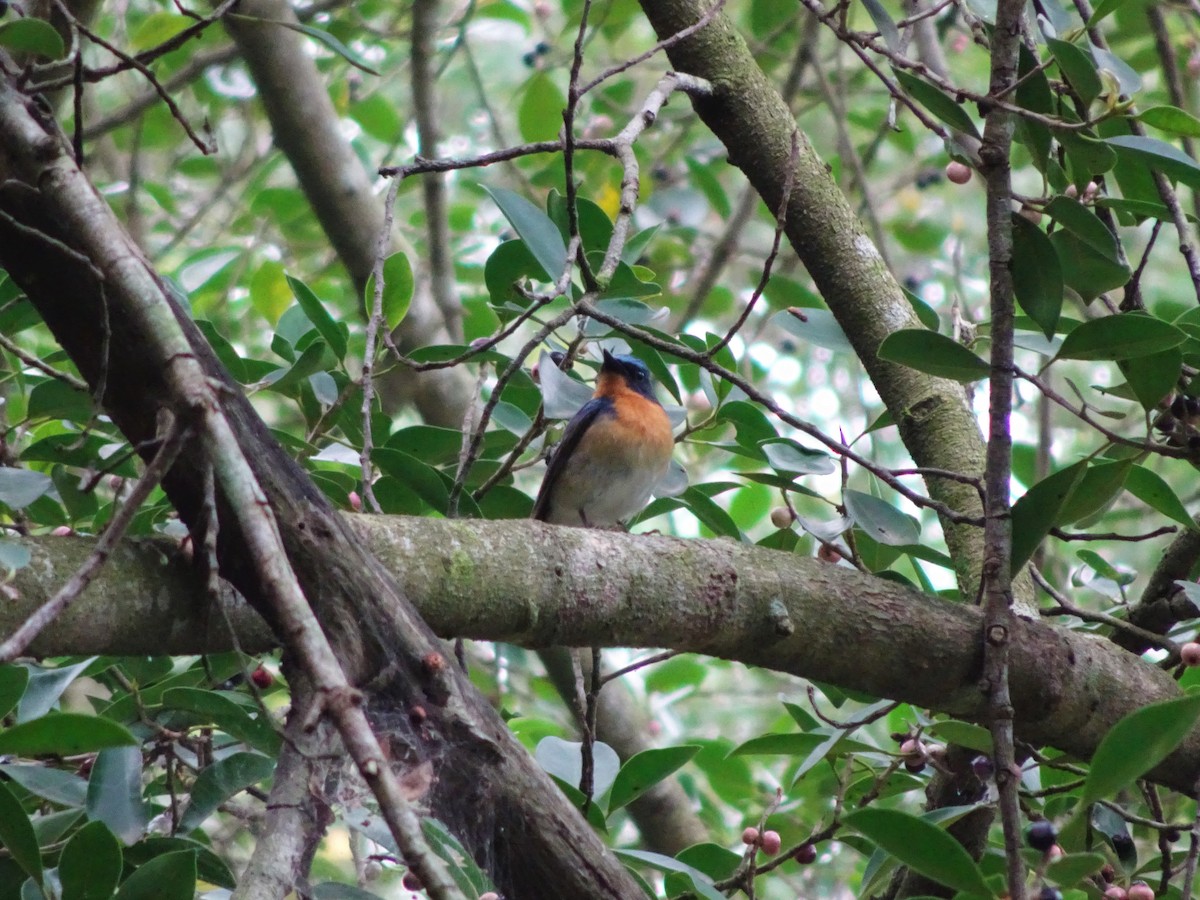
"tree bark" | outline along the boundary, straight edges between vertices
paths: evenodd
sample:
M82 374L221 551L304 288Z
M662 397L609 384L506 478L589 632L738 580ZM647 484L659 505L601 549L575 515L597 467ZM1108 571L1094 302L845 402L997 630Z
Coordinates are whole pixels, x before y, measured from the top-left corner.
M556 645L672 648L738 661L977 721L986 717L986 700L980 693L982 611L973 605L952 603L846 567L775 551L718 540L687 540L651 535L623 535L515 521L489 522L349 515L356 538L400 578L402 593L412 598L437 634L508 642L534 648ZM1037 746L1049 745L1088 759L1118 719L1152 702L1182 695L1170 675L1102 638L1035 621L1016 621L1010 674L1017 737ZM1200 766L1200 730L1196 731L1150 775L1162 785L1190 793ZM36 575L62 538L24 538L35 551L34 563L17 573L16 585L28 610L47 589ZM98 602L105 603L105 586L126 576L115 568L97 581ZM102 645L54 646L55 652L103 653Z
M432 763L436 777L427 801L506 893L519 897L634 898L642 893L633 879L527 753L457 667L446 663L440 643L411 607L397 583L361 544L295 462L280 448L239 389L77 166L57 125L36 100L20 93L7 77L0 81L0 263L27 295L133 447L151 448L163 410L185 414L172 374L181 360L194 357L216 389L220 410L237 439L270 506L295 576L351 681L365 688L365 701L398 766ZM272 623L277 621L238 523L223 496L218 496L220 570ZM193 530L207 526L203 518L207 441L194 441L162 483L175 508ZM419 706L426 714L419 730L412 726L410 712ZM298 637L285 632L285 645Z

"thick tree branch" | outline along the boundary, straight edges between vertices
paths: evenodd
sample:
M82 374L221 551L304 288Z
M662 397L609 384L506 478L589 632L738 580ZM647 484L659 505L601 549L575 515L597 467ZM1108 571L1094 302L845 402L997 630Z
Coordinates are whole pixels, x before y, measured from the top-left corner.
M786 219L786 234L851 343L899 427L907 449L919 466L979 475L984 470L984 447L979 428L960 385L878 359L877 351L884 338L898 329L921 327L910 304L820 158L802 133ZM727 147L731 164L741 168L770 209L779 209L788 182L794 118L728 17L718 12L708 26L667 49L672 64L682 72L703 78L714 86L710 96L692 98L697 113ZM963 592L973 597L983 568L983 540L979 529L943 519L943 527ZM701 20L708 11L703 0L642 0L642 7L660 38L677 33ZM966 484L933 478L928 481L930 495L953 509L975 515L982 512L978 494ZM1013 585L1019 602L1032 600L1032 584L1023 576Z
M982 612L972 605L950 603L844 567L794 555L726 542L629 535L561 528L523 521L487 522L348 515L364 545L400 577L403 590L438 634L509 642L524 645L668 647L730 659L982 721L988 705L980 693ZM1010 660L1010 680L1017 736L1033 745L1050 745L1087 759L1116 720L1146 704L1182 693L1168 674L1100 638L1018 618L1015 623ZM1200 766L1200 732L1196 732L1152 774L1161 784L1190 793ZM37 603L38 570L61 543L82 543L81 539L28 538L36 557L15 583L25 604ZM130 570L112 567L92 589L101 593ZM52 647L57 652L103 652L95 643ZM118 566L143 565L136 553L123 551L115 556ZM83 615L96 601L84 596L69 615ZM57 633L54 625L41 637L43 653ZM90 637L67 622L78 641Z

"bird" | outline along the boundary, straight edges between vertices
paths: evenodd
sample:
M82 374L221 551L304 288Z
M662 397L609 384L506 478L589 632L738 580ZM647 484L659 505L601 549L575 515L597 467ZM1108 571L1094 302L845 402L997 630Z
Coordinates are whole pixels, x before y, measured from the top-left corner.
M552 524L596 528L616 527L645 507L655 486L667 472L674 447L671 423L664 409L655 396L649 369L637 357L613 354L605 349L594 395L569 422L558 446L551 457L531 517Z

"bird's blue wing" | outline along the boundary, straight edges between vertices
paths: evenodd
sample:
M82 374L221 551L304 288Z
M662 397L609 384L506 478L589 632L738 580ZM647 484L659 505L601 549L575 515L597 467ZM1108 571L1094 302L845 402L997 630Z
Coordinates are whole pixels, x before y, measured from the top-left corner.
M561 440L549 461L546 473L537 497L532 514L532 518L544 521L549 511L550 500L557 482L578 446L583 436L596 419L612 409L612 399L605 397L595 397L587 402L568 423Z

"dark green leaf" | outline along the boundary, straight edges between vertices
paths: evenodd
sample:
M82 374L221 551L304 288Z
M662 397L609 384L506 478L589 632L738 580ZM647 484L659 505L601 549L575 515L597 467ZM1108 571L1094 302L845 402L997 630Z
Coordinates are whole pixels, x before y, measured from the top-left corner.
M62 38L54 27L47 21L33 16L6 21L0 25L0 46L18 53L31 53L50 59L60 59L65 55L66 49Z
M208 847L197 841L180 837L149 837L125 849L124 856L127 865L141 866L153 858L172 852L185 851L195 854L197 859L197 875L202 881L232 890L237 886L236 878L222 859Z
M898 810L867 807L844 817L843 821L846 826L858 831L910 868L940 883L966 893L980 897L992 897L996 896L985 881L978 867L962 846L944 830L923 819Z
M1187 137L1200 137L1200 120L1188 113L1176 107L1161 105L1147 108L1141 111L1137 116L1142 122L1163 131Z
M517 121L522 140L528 142L551 141L557 138L564 125L562 114L566 104L566 98L552 77L545 72L535 72L526 86L517 111Z
M1190 529L1196 529L1195 522L1180 499L1165 480L1152 470L1139 466L1134 466L1128 474L1125 485L1128 492L1158 512Z
M226 757L203 769L196 779L192 789L190 803L179 821L178 830L187 833L200 826L223 803L246 788L271 778L276 764L272 758L257 753L239 752Z
M105 748L138 744L136 740L128 730L110 719L90 715L71 713L50 713L30 721L16 725L0 733L0 753L29 757L49 754L68 756L91 752Z
M993 744L991 734L988 729L978 725L957 720L946 720L935 722L929 729L930 733L937 735L942 741L948 744L952 743L975 750L983 754L991 755L993 751Z
M422 829L431 848L444 861L451 876L466 897L478 896L492 888L490 880L458 840L442 822L426 815L422 820Z
M1044 211L1094 250L1115 262L1117 258L1117 241L1115 236L1093 211L1074 198L1060 195L1054 198L1045 206Z
M878 351L878 358L898 363L934 376L949 378L969 383L989 376L990 364L948 336L924 329L905 329L891 333L881 344Z
M853 352L853 347L830 311L822 309L805 309L801 311L804 317L804 321L787 311L776 314L770 321L775 325L784 329L804 342L835 351Z
M1176 326L1151 316L1139 313L1120 313L1084 322L1067 335L1057 357L1066 359L1101 360L1132 359L1162 352L1178 346L1186 340L1186 334Z
M1178 746L1192 729L1200 715L1200 693L1151 704L1124 716L1104 737L1092 758L1080 800L1081 809L1096 801L1111 797L1153 768Z
M383 321L389 331L398 327L408 313L413 295L415 283L410 261L405 253L399 251L388 256L384 263L383 269L384 283L382 301ZM368 278L364 292L364 307L368 317L373 314L375 303L375 289L374 272Z
M483 186L521 238L534 258L547 274L550 281L558 279L566 268L566 245L555 223L537 207L523 197L507 189Z
M900 37L899 32L890 15L878 0L863 0L863 4L881 36L890 50L897 52L900 48Z
M196 853L185 850L165 854L155 857L137 869L122 885L114 900L193 900L197 875Z
M725 895L714 888L711 879L701 871L664 855L646 851L628 850L616 850L617 857L638 861L665 873L679 873L687 876L691 881L693 887L698 895L709 900L725 900Z
M347 340L339 326L326 309L324 304L305 283L287 274L287 281L298 303L310 322L332 350L339 361L345 357L347 349Z
M829 474L835 471L836 467L829 455L824 452L806 447L790 439L774 437L758 444L770 465L777 471L800 475L807 474Z
M7 715L20 701L29 681L29 671L22 665L0 665L0 718Z
M102 822L94 821L86 824L75 833L63 849L59 862L58 870L62 888L62 900L109 900L118 885L122 869L122 854L119 842Z
M1132 465L1131 459L1108 462L1097 462L1090 464L1079 484L1064 503L1054 524L1058 526L1069 525L1093 515L1103 509L1123 490L1126 478Z
M1098 853L1073 853L1058 858L1052 861L1047 868L1046 874L1051 881L1062 887L1069 888L1077 886L1084 878L1098 872L1106 862L1105 856Z
M0 782L0 843L12 856L30 878L40 886L43 882L43 869L38 841L29 818L19 802L5 783Z
M626 805L656 784L669 776L686 763L700 750L699 746L685 745L658 749L650 749L639 752L622 766L613 784L608 803L609 814Z
M286 395L294 395L297 390L309 377L322 370L333 361L326 343L321 340L316 340L307 347L288 369L278 370L266 379L269 390Z
M920 539L920 529L917 523L909 516L883 500L855 490L847 490L843 493L846 512L862 530L869 534L874 540L890 546L916 544Z
M147 808L142 799L141 763L142 759L140 747L135 746L103 750L97 755L89 780L87 804L87 813L90 820L103 822L124 845L132 844L142 837L148 818Z
M1145 409L1153 411L1164 398L1169 396L1178 381L1183 363L1183 354L1178 347L1163 352L1142 357L1133 362L1118 361L1118 366L1124 375L1131 390Z
M1083 461L1051 474L1030 488L1012 507L1012 571L1017 572L1030 559L1042 540L1059 519L1060 513L1071 494L1086 475L1087 462Z
M1082 101L1084 106L1090 106L1104 88L1097 72L1094 59L1088 52L1075 45L1059 39L1049 38L1046 42L1060 69Z
M1200 165L1176 147L1158 139L1136 135L1108 137L1106 142L1117 152L1118 157L1126 158L1135 163L1147 166L1189 186L1196 190L1200 190Z
M1022 310L1037 324L1048 339L1053 337L1058 324L1063 298L1063 277L1061 264L1053 244L1042 230L1023 216L1013 214L1013 258L1012 273L1014 294Z
M937 117L957 131L979 138L979 133L972 119L960 104L937 88L915 75L902 69L893 68L893 72L897 80L907 93Z
M247 708L235 699L244 696L217 691L187 687L173 687L163 692L161 702L164 709L186 711L195 715L194 725L215 725L228 735L267 753L276 753L280 747L281 739L266 714L256 707Z
M69 771L48 766L23 764L0 765L0 771L32 794L58 804L74 807L81 807L86 803L87 783L81 777Z
M18 707L17 722L22 723L41 717L52 709L68 686L91 665L95 658L92 657L73 664L50 668L31 664L27 666L29 677L28 685Z
M1127 266L1100 252L1073 233L1060 230L1049 237L1061 264L1064 282L1086 302L1090 303L1097 296L1125 285L1131 277L1131 271Z

